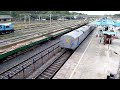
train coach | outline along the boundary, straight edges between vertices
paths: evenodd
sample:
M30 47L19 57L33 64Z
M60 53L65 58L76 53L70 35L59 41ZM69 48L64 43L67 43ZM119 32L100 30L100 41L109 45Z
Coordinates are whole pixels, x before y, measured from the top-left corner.
M0 25L0 34L10 33L14 32L13 25L12 23L3 23L1 24Z
M63 48L75 50L79 45L88 35L91 31L95 29L95 26L87 25L85 26L84 26L73 31L62 36L61 35L60 42L60 46Z

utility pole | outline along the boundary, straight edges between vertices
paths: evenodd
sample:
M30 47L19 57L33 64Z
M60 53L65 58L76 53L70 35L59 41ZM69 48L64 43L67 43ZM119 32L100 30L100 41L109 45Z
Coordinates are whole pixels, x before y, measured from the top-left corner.
M10 16L12 13L12 11L10 11Z
M24 15L24 23L26 23L26 15Z
M31 15L30 17L31 14L28 15L29 21L29 23L30 25L30 21L31 17L30 19ZM30 26L29 24L29 29L31 29Z
M40 14L39 16L39 22L40 20Z
M13 16L11 14L11 10L10 12L10 16ZM12 21L11 18L10 21Z
M30 15L28 15L29 19L29 25L30 23Z
M51 26L51 13L50 15L50 28Z
M20 22L21 20L21 13L20 15Z

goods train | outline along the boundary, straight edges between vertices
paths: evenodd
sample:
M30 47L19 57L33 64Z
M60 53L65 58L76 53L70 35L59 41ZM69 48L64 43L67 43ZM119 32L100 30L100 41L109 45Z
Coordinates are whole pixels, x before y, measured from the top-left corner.
M63 48L74 50L78 47L81 42L86 38L91 31L95 29L95 26L90 25L86 25L86 26L81 27L73 31L62 36L61 35L60 42L60 46Z
M1 24L0 25L0 34L2 34L14 32L13 25L12 23L3 23Z

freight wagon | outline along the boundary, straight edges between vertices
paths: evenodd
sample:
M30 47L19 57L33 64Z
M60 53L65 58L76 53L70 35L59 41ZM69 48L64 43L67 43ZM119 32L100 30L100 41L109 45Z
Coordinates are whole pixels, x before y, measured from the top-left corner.
M94 28L95 30L95 26L87 25L85 26L84 26L73 31L62 36L61 36L60 41L60 45L63 49L64 48L75 50L79 45L88 35Z

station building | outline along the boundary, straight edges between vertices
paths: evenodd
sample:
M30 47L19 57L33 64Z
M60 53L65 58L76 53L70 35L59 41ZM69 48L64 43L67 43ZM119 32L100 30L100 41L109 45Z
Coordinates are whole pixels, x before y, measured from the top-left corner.
M5 21L12 21L13 19L13 17L9 15L0 15L0 22Z

